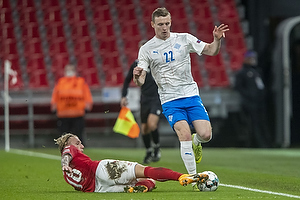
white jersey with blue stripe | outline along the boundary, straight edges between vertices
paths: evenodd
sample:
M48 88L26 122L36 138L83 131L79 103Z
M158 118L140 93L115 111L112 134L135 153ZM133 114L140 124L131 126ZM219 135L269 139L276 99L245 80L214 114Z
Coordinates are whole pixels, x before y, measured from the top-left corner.
M147 71L149 66L158 87L158 91L162 104L166 102L181 98L199 95L199 90L197 84L193 79L191 71L191 64L190 53L196 53L200 56L203 49L207 43L201 41L194 36L188 33L172 33L171 31L169 39L163 40L154 37L140 48L138 56L138 66Z

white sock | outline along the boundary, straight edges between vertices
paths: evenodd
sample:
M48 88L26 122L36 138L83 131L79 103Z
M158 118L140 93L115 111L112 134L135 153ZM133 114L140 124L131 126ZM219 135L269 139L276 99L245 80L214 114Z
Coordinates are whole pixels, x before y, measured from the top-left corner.
M193 174L197 173L196 170L196 165L194 153L192 147L192 141L182 141L181 140L180 145L181 156L187 170L188 174Z

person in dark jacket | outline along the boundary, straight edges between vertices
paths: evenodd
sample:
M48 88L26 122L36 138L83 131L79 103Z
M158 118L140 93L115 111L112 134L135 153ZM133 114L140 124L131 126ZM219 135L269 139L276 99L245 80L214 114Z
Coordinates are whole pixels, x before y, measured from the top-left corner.
M158 125L160 117L162 110L160 101L159 96L157 90L157 86L150 72L148 72L146 78L145 84L141 88L141 97L140 101L141 107L140 111L141 123L141 129L142 137L146 150L146 154L143 161L144 164L147 164L151 162L155 162L159 161L161 156L159 138ZM124 81L122 91L121 107L129 105L126 97L127 95L129 85L132 80L133 76L133 69L137 66L138 60L135 60L132 64ZM139 47L146 43L146 39L139 42ZM153 140L153 146L152 148L151 142Z
M257 57L256 52L252 51L247 51L245 54L243 66L241 70L237 72L235 79L235 88L239 93L241 98L241 102L242 114L251 121L248 123L248 127L250 130L250 137L247 142L249 147L253 147L266 148L271 146L271 140L267 128L265 114L265 86L260 74L257 68Z

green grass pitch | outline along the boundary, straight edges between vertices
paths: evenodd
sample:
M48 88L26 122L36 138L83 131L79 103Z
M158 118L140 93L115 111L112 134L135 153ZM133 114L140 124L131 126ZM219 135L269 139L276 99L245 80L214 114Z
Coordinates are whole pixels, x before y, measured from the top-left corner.
M76 191L64 181L61 170L58 149L28 149L23 151L37 152L43 154L29 155L22 155L13 150L8 153L0 149L0 200L49 199L61 200L82 199L103 199L108 200L112 199L133 200L139 199L152 200L178 200L185 199L189 200L198 199L204 200L209 199L231 200L236 199L281 199L300 199L300 149L246 149L224 148L204 148L204 156L202 162L197 165L198 172L209 170L213 171L218 175L221 184L216 192L193 192L191 186L183 187L177 181L157 182L157 188L151 192L131 194L125 193L84 193ZM84 152L94 160L109 158L134 161L140 162L144 155L144 149L106 149L86 148ZM186 172L184 165L180 157L179 149L171 149L167 148L162 150L162 160L150 166L161 167L166 167L184 173ZM54 156L49 156L46 158L42 157L49 154ZM236 187L246 187L243 189ZM227 187L233 185L235 187Z

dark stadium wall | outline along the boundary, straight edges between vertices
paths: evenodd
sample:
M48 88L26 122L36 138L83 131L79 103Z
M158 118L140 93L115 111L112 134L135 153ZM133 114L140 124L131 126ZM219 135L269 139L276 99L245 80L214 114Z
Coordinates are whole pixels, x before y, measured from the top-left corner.
M253 47L258 53L259 65L263 72L263 77L265 81L268 92L268 97L267 101L270 102L268 109L269 122L271 129L271 131L275 131L274 122L275 122L274 115L275 117L274 97L272 93L271 88L273 83L272 70L272 55L274 50L274 46L276 42L276 30L279 24L284 20L291 17L300 16L300 7L299 0L241 0L241 2L245 7L245 17L249 24L249 33L253 38ZM292 137L292 143L295 147L300 145L299 136L297 137ZM300 110L294 110L297 108L293 106L293 113L299 113ZM300 91L295 91L295 86L293 89L293 93L300 93ZM292 132L292 136L296 134ZM293 127L292 131L295 130Z

